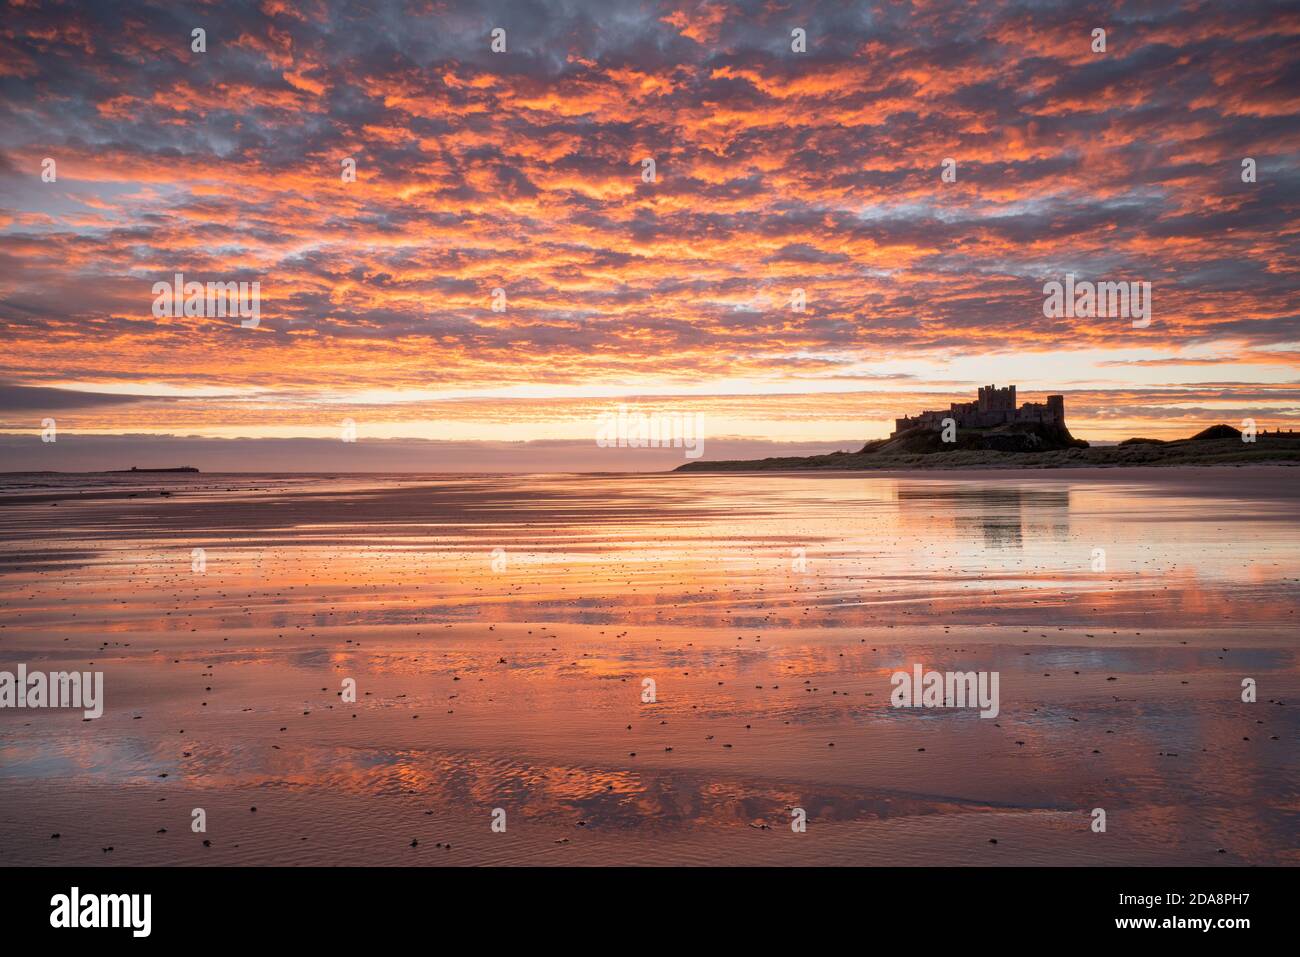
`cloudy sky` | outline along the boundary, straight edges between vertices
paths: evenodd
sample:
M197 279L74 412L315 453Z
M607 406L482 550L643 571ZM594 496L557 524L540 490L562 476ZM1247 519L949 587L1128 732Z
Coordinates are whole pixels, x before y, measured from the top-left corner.
M1283 3L894 2L373 2L55 3L7 0L0 44L0 469L171 464L198 457L206 468L401 467L409 449L411 468L664 467L594 447L598 416L617 407L702 415L708 456L845 448L888 433L894 416L967 398L979 384L1016 382L1024 399L1062 392L1073 433L1093 440L1184 435L1218 421L1294 427L1300 417L1300 7ZM1044 284L1070 273L1082 280L1150 282L1152 319L1044 317ZM153 285L179 273L188 281L260 282L260 319L253 329L228 316L155 316ZM44 418L57 420L59 449L39 441ZM355 448L339 441L342 420L356 423ZM806 53L792 50L794 29L806 31Z

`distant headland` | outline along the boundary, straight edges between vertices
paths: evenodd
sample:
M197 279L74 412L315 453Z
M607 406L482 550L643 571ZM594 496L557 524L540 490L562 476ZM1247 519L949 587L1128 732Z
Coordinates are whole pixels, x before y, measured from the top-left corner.
M129 469L107 470L111 474L127 473L198 473L200 469L193 467L149 468L139 468L134 466Z
M974 401L953 403L944 411L928 411L896 419L894 432L886 439L868 441L859 451L744 461L697 461L678 466L677 471L889 470L1159 466L1267 463L1300 463L1300 433L1259 431L1249 436L1228 425L1215 425L1185 440L1129 439L1113 446L1094 446L1071 435L1065 421L1064 396L1050 394L1044 403L1016 404L1016 387L981 386Z

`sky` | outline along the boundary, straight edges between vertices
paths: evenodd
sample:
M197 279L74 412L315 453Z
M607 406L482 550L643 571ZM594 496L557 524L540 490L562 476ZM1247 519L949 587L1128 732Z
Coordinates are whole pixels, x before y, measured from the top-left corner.
M1283 3L888 2L397 2L43 3L7 0L0 32L0 471L194 464L210 470L612 470L672 467L683 451L610 449L597 444L600 420L618 410L700 422L705 459L830 451L889 434L895 417L971 398L980 384L1017 384L1022 401L1062 393L1072 433L1093 441L1188 435L1216 422L1292 429L1300 419L1300 6ZM1077 281L1150 283L1149 318L1044 315L1045 285ZM160 311L155 283L257 282L258 317Z

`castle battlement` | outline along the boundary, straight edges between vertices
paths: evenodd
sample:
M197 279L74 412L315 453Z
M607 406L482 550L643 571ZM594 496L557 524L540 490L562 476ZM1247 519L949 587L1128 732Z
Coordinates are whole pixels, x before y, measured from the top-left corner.
M1026 403L1017 407L1016 386L1012 385L1000 388L995 385L979 387L975 401L954 403L945 411L925 411L913 416L898 418L892 437L911 429L922 427L938 430L943 429L943 420L949 418L954 420L958 428L989 428L1016 423L1030 423L1065 427L1063 395L1048 395L1045 403Z

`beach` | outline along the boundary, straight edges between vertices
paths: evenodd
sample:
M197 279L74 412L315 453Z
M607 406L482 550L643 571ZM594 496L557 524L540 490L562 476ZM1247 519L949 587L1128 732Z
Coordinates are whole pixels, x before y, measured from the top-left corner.
M89 721L73 709L0 709L0 864L745 865L1297 864L1297 609L1300 605L1300 488L1294 468L1217 468L913 473L526 475L9 475L0 477L0 667L103 672L104 715ZM1000 674L1000 713L891 705L891 674L916 667ZM1257 701L1241 700L1245 678L1257 683Z

